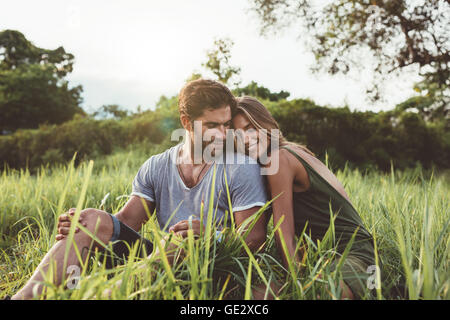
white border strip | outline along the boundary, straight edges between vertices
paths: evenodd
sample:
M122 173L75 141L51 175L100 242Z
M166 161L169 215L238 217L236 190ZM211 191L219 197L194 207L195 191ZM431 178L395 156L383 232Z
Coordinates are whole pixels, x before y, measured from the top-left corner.
M155 202L155 200L148 196L144 194L137 192L133 192L132 191L131 196L135 195L133 196L138 196L152 202Z
M261 207L265 205L265 203L261 202L257 202L252 204L244 206L243 206L232 208L233 212L246 210L252 208L252 207L261 206Z

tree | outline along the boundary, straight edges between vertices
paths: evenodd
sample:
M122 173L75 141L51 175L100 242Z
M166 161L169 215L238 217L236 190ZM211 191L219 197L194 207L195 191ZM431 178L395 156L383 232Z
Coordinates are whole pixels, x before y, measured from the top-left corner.
M228 38L221 38L214 40L214 47L208 50L207 53L208 60L201 65L211 71L217 78L217 79L225 84L229 84L229 81L233 80L233 85L237 85L241 82L237 78L241 70L239 67L232 66L230 65L231 53L231 47L235 44L232 40Z
M20 31L6 30L0 33L0 133L15 130L21 128L35 128L44 123L61 123L71 119L75 113L85 114L80 106L82 101L81 94L82 90L81 86L69 88L68 83L64 78L68 73L72 72L74 57L71 53L66 53L63 46L51 51L34 46Z
M266 100L273 101L277 101L285 99L289 97L290 93L286 91L282 90L278 93L272 92L267 88L263 86L257 85L259 84L253 81L245 87L233 89L233 93L237 96L242 96L246 95L260 98Z
M202 74L196 71L195 71L186 79L186 83L187 82L193 81L199 79L203 77Z
M440 90L438 84L434 83L430 83L426 81L423 81L415 86L415 90L421 94L410 98L396 106L395 110L401 112L417 112L425 121L432 122L438 122L443 120L446 126L450 129L449 113L450 103L450 97Z
M117 104L113 104L111 105L104 105L97 110L91 115L95 118L103 119L112 118L118 120L124 119L125 118L129 116L129 111L125 110L118 105Z
M321 7L317 0L251 0L252 10L261 20L261 34L267 34L298 22L306 32L301 33L308 47L313 52L318 63L311 69L315 71L324 70L332 74L340 73L345 74L353 67L367 68L365 59L358 58L366 52L371 53L375 62L374 71L379 78L373 80L373 87L368 89L374 100L379 99L379 85L386 76L392 73L397 73L412 65L416 65L426 84L438 89L445 94L437 97L448 99L450 82L450 0L341 0L329 1Z

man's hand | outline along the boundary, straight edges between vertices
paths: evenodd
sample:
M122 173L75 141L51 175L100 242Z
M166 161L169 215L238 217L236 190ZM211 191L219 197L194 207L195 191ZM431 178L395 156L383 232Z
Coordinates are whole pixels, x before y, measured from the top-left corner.
M64 239L69 233L72 219L74 215L76 210L75 208L70 208L69 211L59 216L58 221L58 233L55 237L57 241ZM79 223L85 227L86 227L86 222L83 221L84 217L84 213L82 212L79 219ZM80 230L79 228L75 228L75 233L79 232Z
M194 237L199 237L201 233L201 229L202 227L200 221L201 220L195 220L191 219L193 220L183 220L181 221L169 228L169 232L172 232L179 236L185 239L188 235L188 230L191 229L193 230ZM202 234L204 234L204 226L202 231Z

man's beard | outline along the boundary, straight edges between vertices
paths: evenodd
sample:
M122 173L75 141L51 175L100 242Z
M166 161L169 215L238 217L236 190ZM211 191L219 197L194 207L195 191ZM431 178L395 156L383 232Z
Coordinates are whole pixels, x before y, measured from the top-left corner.
M196 144L195 139L191 144L191 150L195 164L199 164L202 162L206 162L210 163L218 160L225 154L226 150L226 140L202 141L200 149Z
M226 150L226 141L224 140L219 140L217 141L215 140L211 142L203 142L202 148L203 156L205 162L213 162L218 160L225 154Z

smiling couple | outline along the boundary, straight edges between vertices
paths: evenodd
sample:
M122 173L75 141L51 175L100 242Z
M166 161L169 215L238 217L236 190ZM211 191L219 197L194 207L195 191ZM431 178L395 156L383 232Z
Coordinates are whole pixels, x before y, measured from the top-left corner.
M340 284L345 298L358 298L364 296L368 267L375 264L372 237L364 227L360 217L352 205L342 185L330 170L304 146L286 141L269 111L256 99L249 97L235 98L227 87L216 81L201 79L186 83L179 95L179 108L181 124L186 131L185 141L159 154L150 157L140 168L133 181L131 197L122 209L114 215L95 209L86 209L81 212L80 223L104 243L112 242L115 255L124 258L128 256L129 247L138 241L146 253L153 252L153 243L139 234L140 229L149 220L144 203L151 213L155 210L159 226L184 238L191 227L196 237L201 234L201 225L198 219L202 204L207 209L210 189L213 182L215 192L213 200L217 210L214 217L218 226L222 224L225 212L229 207L226 189L228 183L234 222L238 226L251 217L270 199L279 196L272 204L273 224L280 222L281 233L276 234L277 246L280 250L284 265L288 266L288 258L300 262L302 252L296 252L296 239L306 227L309 235L315 240L322 239L330 226L330 207L335 215L334 221L335 235L338 251L342 252L355 233L354 243L341 269L343 279ZM42 293L43 274L47 271L51 260L56 262L55 284L60 285L64 276L63 263L71 217L76 211L72 209L59 217L57 241L44 258L28 282L11 298L16 299L30 299ZM261 247L266 239L266 228L270 213L264 211L244 240L253 252ZM73 236L78 248L82 248L82 259L88 258L88 248L100 247L87 233L78 230ZM71 245L66 265L81 265L76 252ZM226 143L231 128L241 130L233 144ZM240 145L236 152L223 147L228 145ZM281 235L287 247L287 256L281 248ZM108 259L108 263L111 268L120 261ZM267 167L276 168L265 175L262 170ZM215 180L213 166L216 172Z

